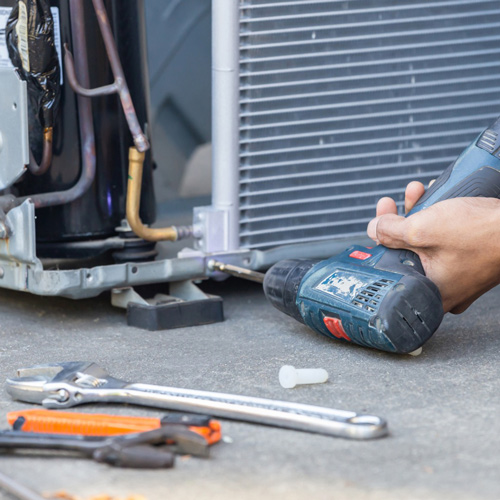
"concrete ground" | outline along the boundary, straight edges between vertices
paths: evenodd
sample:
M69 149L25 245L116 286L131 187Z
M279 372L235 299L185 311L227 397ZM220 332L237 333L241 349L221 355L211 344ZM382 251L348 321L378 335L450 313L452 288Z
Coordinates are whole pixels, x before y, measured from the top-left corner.
M500 289L490 292L461 317L447 316L437 335L428 342L421 357L397 356L334 342L319 336L267 305L259 285L232 279L222 283L208 283L204 288L225 298L225 323L153 333L126 326L125 313L111 306L108 295L76 302L67 299L44 298L0 289L0 381L12 375L17 367L67 360L91 360L104 366L111 374L132 381L241 394L306 403L384 416L390 424L390 437L362 442L248 424L223 421L223 431L228 440L213 447L210 459L179 457L173 470L152 471L116 469L84 459L0 455L0 470L39 492L66 491L83 499L99 494L114 495L121 499L139 493L149 500L176 499L262 499L266 498L358 500L443 499L500 499L500 436L498 418L500 407L499 351ZM284 363L300 367L324 367L331 379L322 385L282 389L278 382L278 370ZM136 407L92 405L78 410L160 416L161 411ZM1 414L30 406L15 401L1 388Z

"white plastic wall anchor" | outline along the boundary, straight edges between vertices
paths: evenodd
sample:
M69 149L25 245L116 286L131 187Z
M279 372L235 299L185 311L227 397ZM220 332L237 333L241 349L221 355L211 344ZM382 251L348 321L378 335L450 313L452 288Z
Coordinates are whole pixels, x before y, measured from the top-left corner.
M328 374L326 370L321 368L313 369L297 369L289 365L283 365L279 372L279 379L280 385L284 388L292 388L297 385L323 383L328 380Z
M421 347L409 353L409 355L414 356L418 356L423 352L423 348Z

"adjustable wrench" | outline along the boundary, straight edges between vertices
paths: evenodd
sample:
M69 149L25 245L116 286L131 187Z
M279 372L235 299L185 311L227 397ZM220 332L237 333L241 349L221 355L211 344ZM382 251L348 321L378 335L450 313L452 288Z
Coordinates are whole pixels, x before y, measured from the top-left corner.
M294 403L244 396L135 383L131 383L112 377L99 365L89 362L67 362L63 363L41 365L17 370L17 376L6 381L7 392L15 399L26 402L41 404L47 408L56 409L67 408L86 403L124 403L155 407L185 412L209 414L218 417L353 439L368 439L385 436L388 432L386 420L376 416L363 415L352 412Z

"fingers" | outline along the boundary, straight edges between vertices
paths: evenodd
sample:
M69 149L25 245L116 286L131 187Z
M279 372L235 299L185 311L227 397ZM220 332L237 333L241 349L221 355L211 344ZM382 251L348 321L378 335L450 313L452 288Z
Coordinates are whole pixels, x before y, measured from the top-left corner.
M474 300L469 300L463 303L462 303L448 311L446 307L444 308L445 312L449 312L456 315L460 314L466 311L472 304L476 299L472 299Z
M492 285L483 288L478 292L458 304L452 305L447 303L447 301L444 301L443 306L445 312L450 312L453 314L460 314L467 310L475 301L485 293L495 287L497 285Z
M481 291L473 296L472 298L469 298L462 302L456 305L452 306L445 301L443 304L443 308L445 312L449 312L456 315L460 314L466 311L484 292Z
M425 192L425 187L421 182L415 181L411 181L408 185L405 192L405 212L408 213L422 196Z
M376 213L377 217L370 222L367 229L368 236L377 242L392 248L410 248L408 242L408 225L403 217L397 217L397 206L394 200L388 196L380 199L377 204ZM421 182L413 181L408 184L405 193L405 210L407 214L410 211L425 192L425 187Z
M380 216L388 214L397 214L397 209L396 202L391 198L387 197L383 197L378 201L376 209L376 216Z
M403 217L392 214L387 214L382 216L377 217L370 222L367 229L368 236L377 242L391 248L398 248L411 249L408 245L407 241L408 229L408 221Z
M377 243L379 243L377 237L377 226L379 222L379 217L376 217L370 221L367 227L367 233L369 237Z
M413 181L407 185L405 196L405 212L408 213L425 192L425 187L421 182ZM388 214L398 214L397 206L394 200L389 197L383 197L377 202L376 215L380 216ZM433 181L432 180L429 186L431 186Z

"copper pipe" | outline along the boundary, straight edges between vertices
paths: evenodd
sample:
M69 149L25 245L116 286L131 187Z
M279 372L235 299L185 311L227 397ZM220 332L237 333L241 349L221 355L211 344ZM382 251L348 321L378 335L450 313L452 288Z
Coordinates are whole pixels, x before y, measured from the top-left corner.
M91 89L88 84L80 84L74 70L73 61L73 56L65 44L65 64L69 83L74 92L81 96L92 97L118 93L126 119L136 147L141 152L147 151L150 147L149 141L143 132L139 123L124 73L105 7L102 0L93 0L94 7L107 54L115 80L113 84Z
M67 42L64 45L64 59L66 71L66 76L72 90L77 94L86 97L95 97L114 94L119 92L115 83L108 85L92 89L89 89L82 86L78 80L75 70L73 56L69 48Z
M49 127L44 130L43 145L43 149L42 160L39 166L30 149L30 161L28 165L29 170L32 174L37 175L42 175L48 170L52 163L52 156L53 128Z
M82 147L82 167L79 179L71 188L63 191L29 195L19 199L19 204L27 199L31 199L36 208L54 206L69 203L79 198L87 191L94 181L96 166L95 139L91 101L87 98L78 95L79 124ZM75 68L81 82L85 85L89 86L89 73L83 11L83 0L70 0L72 38L75 49Z
M164 240L175 241L188 237L192 235L192 228L186 227L177 227L173 226L162 228L150 228L144 225L141 220L139 214L141 195L143 168L145 153L139 151L135 148L129 148L129 165L126 206L126 214L127 220L133 232L139 237L148 241L166 241Z
M139 124L120 60L119 55L113 35L103 0L92 0L105 46L115 80L114 84L118 87L118 92L129 128L132 134L136 148L141 152L147 151L150 147L149 143Z

